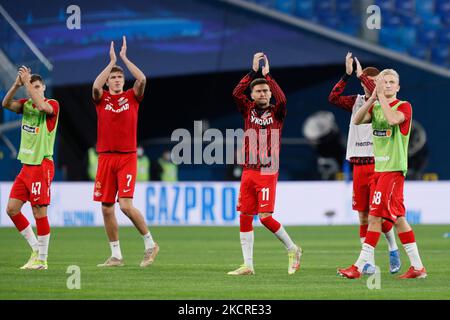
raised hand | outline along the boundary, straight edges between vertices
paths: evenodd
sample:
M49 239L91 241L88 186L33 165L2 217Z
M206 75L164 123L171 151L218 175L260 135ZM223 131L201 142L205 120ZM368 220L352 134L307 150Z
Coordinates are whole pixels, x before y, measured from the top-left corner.
M120 52L120 56L122 59L126 59L127 58L126 55L127 46L126 43L126 38L127 37L123 36L123 42L122 47Z
M369 100L376 101L378 99L377 88L375 88L372 93L371 98L370 96Z
M264 57L264 63L265 63L263 68L262 71L263 76L265 76L270 72L270 68L267 56L265 54Z
M109 53L110 57L110 61L115 64L117 60L117 59L114 48L114 41L111 41L110 49Z
M350 52L348 52L346 56L345 61L346 71L347 75L351 75L353 72L353 60L352 53Z
M376 82L376 89L373 91L377 93L377 97L384 96L384 89L385 81L383 77L382 76L378 76Z
M31 70L25 66L22 66L19 68L18 77L22 83L23 84L29 83L31 79Z
M20 77L19 72L18 74L15 81L14 85L19 87L24 85L23 84L23 83Z
M254 55L253 62L253 71L257 72L259 69L259 64L260 60L264 58L264 53L260 52Z
M363 73L362 67L358 59L358 58L355 57L356 65L356 76L359 78Z

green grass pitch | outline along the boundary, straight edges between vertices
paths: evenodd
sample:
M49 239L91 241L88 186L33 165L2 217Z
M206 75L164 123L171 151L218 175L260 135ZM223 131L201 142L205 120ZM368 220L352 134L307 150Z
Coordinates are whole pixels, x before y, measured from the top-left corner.
M450 299L450 239L443 238L443 234L450 231L450 226L418 225L414 228L422 259L428 271L428 279L399 280L388 272L388 256L386 242L382 236L376 252L376 261L382 272L380 289L369 290L366 284L368 277L358 280L342 279L336 275L336 267L347 267L356 260L360 249L357 226L286 227L291 237L304 248L301 270L293 276L287 275L287 254L281 243L267 230L261 227L255 228L254 260L256 275L244 277L227 276L226 272L238 267L242 261L238 227L156 227L150 228L161 249L154 264L147 268L138 267L143 253L143 241L135 229L130 227L120 229L121 246L126 266L112 269L102 269L95 266L107 258L110 252L108 243L103 228L53 228L50 241L49 269L41 271L18 270L20 266L27 261L30 252L27 243L14 228L0 228L0 299L205 299L435 299ZM69 290L66 285L69 276L66 272L69 265L78 265L81 270L81 289ZM409 264L406 254L401 247L402 272L406 271Z

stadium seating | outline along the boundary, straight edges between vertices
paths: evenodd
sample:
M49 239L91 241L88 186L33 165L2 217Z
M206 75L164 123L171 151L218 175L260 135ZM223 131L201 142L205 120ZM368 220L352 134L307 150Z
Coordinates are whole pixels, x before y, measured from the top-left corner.
M450 43L450 0L373 0L374 4L380 7L382 15L382 25L378 39L381 46L436 64L442 67L448 67L450 63L449 47ZM361 6L361 2L348 0L247 0L300 18L355 37L360 36L360 30L365 26L365 22L361 18L365 10Z

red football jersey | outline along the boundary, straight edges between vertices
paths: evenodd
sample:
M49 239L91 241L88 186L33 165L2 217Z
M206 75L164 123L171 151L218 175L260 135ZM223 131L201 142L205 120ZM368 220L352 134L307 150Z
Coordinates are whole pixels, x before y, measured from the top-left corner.
M254 101L249 100L244 93L256 75L256 72L251 72L242 79L233 91L233 96L238 108L244 119L245 123L245 134L252 130L256 133L256 141L250 141L250 138L244 138L242 149L242 155L245 162L243 166L244 168L260 170L262 168L270 168L277 172L279 165L279 154L281 142L281 133L286 115L286 98L282 90L270 74L266 75L266 79L276 103L271 105L266 109L259 109Z
M113 95L104 89L101 99L97 102L95 102L98 120L97 125L98 130L97 135L97 153L108 152L136 152L137 146L137 127L139 104L144 97L137 97L132 88L120 94Z

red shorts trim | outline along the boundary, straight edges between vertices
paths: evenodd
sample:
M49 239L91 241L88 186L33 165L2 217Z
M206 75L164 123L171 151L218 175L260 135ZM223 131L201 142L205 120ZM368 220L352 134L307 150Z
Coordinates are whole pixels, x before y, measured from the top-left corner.
M374 191L375 186L373 178L375 171L374 172L375 167L374 164L366 164L362 165L353 165L353 197L352 206L354 210L361 212L368 212L370 205L371 197Z
M10 194L10 198L17 199L25 202L29 201L32 206L40 205L41 206L49 205L51 200L51 183L54 177L54 164L52 160L44 159L40 165L30 165L24 164L19 174L14 181Z
M135 186L137 167L137 157L136 153L128 153L124 154L112 153L99 153L98 166L94 187L94 201L110 203L116 202L116 195L119 198L133 198Z
M267 174L261 174L260 171L244 169L242 175L239 196L238 200L237 211L247 214L269 213L273 213L275 204L277 180L278 180L278 173L269 175Z
M403 193L405 176L400 172L376 172L374 176L375 189L372 198L369 214L373 216L380 217L395 223L398 217L405 216L405 210Z

